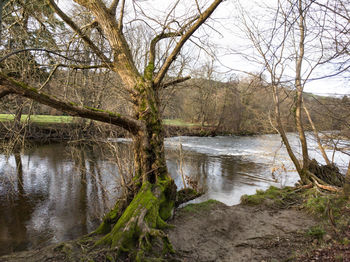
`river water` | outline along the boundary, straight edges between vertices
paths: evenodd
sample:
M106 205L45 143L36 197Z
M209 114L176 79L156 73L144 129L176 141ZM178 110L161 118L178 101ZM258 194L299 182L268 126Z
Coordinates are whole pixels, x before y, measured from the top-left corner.
M114 154L106 153L103 146L77 146L70 144L52 144L29 147L16 154L10 156L0 155L0 255L12 252L34 248L75 238L91 231L98 225L102 214L111 208L118 195L120 178ZM182 176L198 184L206 193L194 202L198 202L210 199L216 199L230 205L238 204L242 194L254 194L257 189L267 189L270 185L279 186L292 185L297 182L298 177L281 143L278 135L261 135L246 137L175 137L166 139L166 153L168 169L179 188L183 187ZM112 142L115 150L125 157L119 157L119 167L128 168L127 158L130 150L130 141L122 138ZM344 173L350 157L336 152L334 159ZM309 138L310 156L322 162L322 157L316 153L316 143ZM293 146L297 151L299 147L295 134L289 134ZM332 157L332 151L326 152Z

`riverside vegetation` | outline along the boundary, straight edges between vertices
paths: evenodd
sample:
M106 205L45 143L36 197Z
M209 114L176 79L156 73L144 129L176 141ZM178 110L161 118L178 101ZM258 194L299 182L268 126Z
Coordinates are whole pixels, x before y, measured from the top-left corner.
M158 261L281 261L350 261L350 223L349 219L350 203L343 195L320 191L318 188L309 188L301 186L281 188L271 187L265 191L257 191L256 195L242 196L240 205L229 207L215 200L211 200L198 204L189 204L182 208L176 209L174 216L168 223L168 229L165 230L175 250ZM1 261L131 261L126 257L120 256L116 257L109 249L105 249L95 245L96 241L101 241L98 236L88 235L76 240L54 245L37 250L16 253L0 258ZM154 249L160 256L162 252L161 244Z

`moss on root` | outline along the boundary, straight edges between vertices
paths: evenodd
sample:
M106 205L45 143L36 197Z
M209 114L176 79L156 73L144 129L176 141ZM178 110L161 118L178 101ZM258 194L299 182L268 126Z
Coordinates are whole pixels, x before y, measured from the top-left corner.
M167 182L163 181L156 184L144 183L140 190L121 216L116 223L111 232L98 241L96 245L106 245L112 247L116 247L119 253L127 252L133 256L136 261L144 261L145 257L152 249L153 241L158 240L162 241L163 248L162 253L165 254L174 252L166 234L161 230L168 226L165 220L171 216L171 210L174 206L174 201L169 200L165 194L167 186L167 183L173 183L170 178Z
M175 205L177 207L181 205L182 204L199 197L203 194L202 192L198 192L195 190L191 188L184 188L177 192L177 195Z
M121 214L123 210L123 206L120 200L119 200L114 207L110 212L106 214L102 222L99 226L92 234L96 234L103 235L108 234L112 229L112 225L117 221Z

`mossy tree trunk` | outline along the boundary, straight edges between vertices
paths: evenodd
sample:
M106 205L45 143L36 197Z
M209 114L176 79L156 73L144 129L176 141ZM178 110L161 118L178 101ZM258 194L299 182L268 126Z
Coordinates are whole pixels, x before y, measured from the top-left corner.
M105 235L96 243L115 248L120 252L129 252L134 254L135 259L142 260L145 252L152 248L154 241L158 239L163 245L164 252L171 252L172 249L167 237L161 230L167 226L165 220L170 217L175 204L176 187L167 170L164 152L164 133L159 108L160 104L158 92L161 88L187 81L190 77L180 78L164 83L164 79L170 67L187 41L215 10L223 0L214 0L202 10L198 10L198 15L190 18L182 24L177 22L178 28L172 29L164 21L164 27L149 42L147 66L141 74L136 67L130 48L132 43L128 43L123 32L123 23L126 1L113 0L108 8L103 0L73 0L78 4L82 6L95 17L91 24L98 24L98 29L108 41L113 54L109 58L81 29L70 17L57 6L54 0L47 0L51 7L64 22L78 35L100 60L101 66L111 69L120 77L125 89L130 95L130 100L134 106L134 116L123 116L117 113L83 106L51 96L14 79L0 72L0 98L12 93L21 96L26 97L72 115L104 122L121 127L130 133L133 140L135 169L132 180L124 197L118 200L114 208L107 214L95 233ZM177 38L173 47L156 57L156 46L162 39ZM85 69L90 67L85 65L77 68ZM176 2L170 12L176 8Z
M166 165L164 150L164 133L159 111L159 101L157 89L150 80L141 79L137 89L139 93L138 99L135 108L136 113L135 117L144 123L144 127L133 135L134 164L135 172L132 183L129 187L128 195L123 200L119 200L114 209L107 215L102 223L95 233L106 235L96 244L117 247L119 252L128 252L133 254L134 259L142 260L144 253L150 250L155 240L162 244L164 252L173 252L172 247L165 233L161 230L168 226L165 221L171 216L175 204L176 192L176 186L169 174Z

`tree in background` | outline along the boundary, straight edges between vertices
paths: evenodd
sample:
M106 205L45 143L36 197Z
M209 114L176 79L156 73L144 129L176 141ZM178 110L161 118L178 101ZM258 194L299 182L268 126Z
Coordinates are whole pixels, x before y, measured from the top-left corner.
M253 17L240 7L241 12L242 28L246 38L250 41L255 52L242 55L247 59L260 65L262 69L260 76L267 75L266 84L271 88L274 104L274 124L279 133L291 159L300 177L302 184L315 184L323 188L327 188L331 190L339 190L331 186L343 186L344 178L334 165L330 163L319 140L319 146L327 163L329 163L327 169L320 165L309 157L308 145L305 133L305 124L303 116L305 110L317 140L318 134L304 102L304 89L305 85L322 65L329 64L339 57L331 47L333 42L328 38L330 31L325 30L331 23L328 18L330 12L317 8L315 1L301 0L292 1L288 0L284 1L277 1L275 8L266 8L266 13L271 14L270 20L266 21L266 14L260 18ZM282 119L281 105L288 96L292 96L294 101L291 112L294 116L295 124L301 147L302 161L300 162L288 139ZM260 23L261 19L265 19L265 23Z
M42 57L37 57L29 51L46 49L57 50L57 46L54 37L54 28L58 28L63 25L61 21L54 17L54 13L47 3L42 0L37 0L33 1L2 1L2 10L1 14L2 20L1 26L2 42L3 47L0 52L2 58L0 67L7 75L16 77L19 80L24 81L29 84L37 84L42 82L47 77L47 73L45 69L40 67L39 61ZM10 136L14 146L21 140L21 134L25 123L20 122L23 111L29 115L33 110L33 103L21 97L12 97L10 105L15 103L15 106L7 106L6 113L14 113L15 120L10 128L13 132ZM50 61L49 57L45 58ZM33 24L37 24L34 28ZM13 107L16 110L12 111Z

